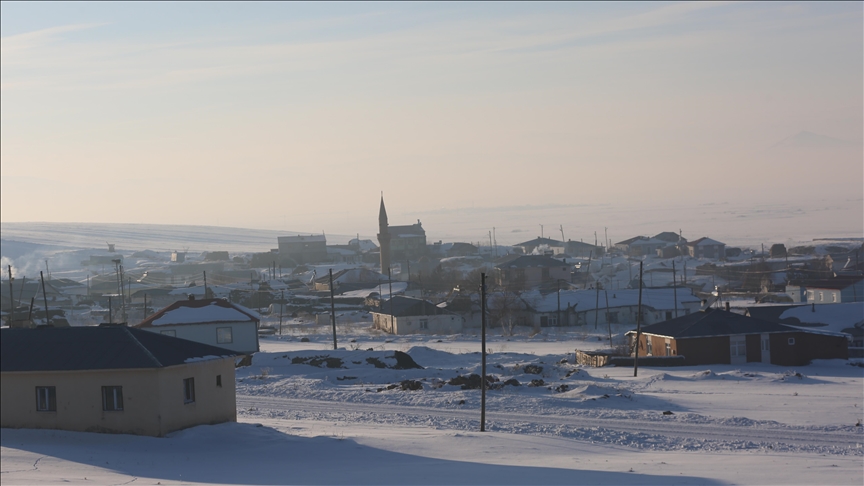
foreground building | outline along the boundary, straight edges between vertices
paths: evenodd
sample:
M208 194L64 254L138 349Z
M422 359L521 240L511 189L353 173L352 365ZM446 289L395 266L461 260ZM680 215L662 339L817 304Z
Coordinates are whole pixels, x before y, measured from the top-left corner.
M682 317L643 327L638 345L640 356L685 356L684 365L725 364L742 364L753 362L786 366L808 365L812 359L848 359L848 337L839 333L803 329L744 316L723 310L709 308ZM636 331L626 333L631 341L635 339Z
M197 425L236 421L234 353L225 349L117 325L96 327L17 329L3 329L0 365L0 426L14 428L41 428L88 432L121 433L154 436L163 436L170 432Z

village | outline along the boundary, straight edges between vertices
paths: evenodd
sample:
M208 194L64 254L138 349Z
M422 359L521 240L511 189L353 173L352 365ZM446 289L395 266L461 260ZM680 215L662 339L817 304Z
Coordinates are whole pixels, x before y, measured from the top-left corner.
M861 239L814 241L812 245L789 248L777 243L766 249L733 248L706 235L688 241L680 231L591 243L541 236L510 247L468 242L427 242L422 222L400 226L390 225L383 197L379 206L377 240L355 238L346 245L327 245L326 235L279 236L278 247L267 253L121 251L112 246L81 261L79 268L40 271L39 278L11 274L2 282L3 338L3 426L115 432L160 436L194 425L236 420L235 371L259 362L275 342L311 340L344 355L293 357L295 363L340 368L346 349L361 351L358 339L378 340L367 351L388 349L389 337L407 337L414 345L475 338L482 332L506 342L540 336L564 349L561 361L577 367L673 367L703 365L750 365L806 366L815 360L860 360L864 355L864 265ZM384 368L420 368L409 355L380 353L363 358ZM95 386L101 382L101 395L84 396L71 391ZM104 411L121 411L135 397L137 406L126 415L106 415ZM476 389L481 381L476 374L455 382ZM402 379L401 389L423 389L422 382ZM184 386L162 393L166 381L182 379ZM187 406L204 398L207 405L194 410ZM486 385L501 388L497 377Z

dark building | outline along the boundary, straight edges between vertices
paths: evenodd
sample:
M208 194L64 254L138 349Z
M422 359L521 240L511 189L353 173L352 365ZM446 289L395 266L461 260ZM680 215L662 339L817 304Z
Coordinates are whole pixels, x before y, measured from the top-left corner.
M380 249L380 257L381 273L386 275L393 261L403 261L416 260L425 255L427 250L426 245L426 234L419 219L416 224L390 227L382 194L379 210L379 230L378 237Z
M290 264L289 259L298 264L324 262L327 258L326 236L322 235L312 235L306 236L302 235L294 236L278 237L278 249L280 261Z

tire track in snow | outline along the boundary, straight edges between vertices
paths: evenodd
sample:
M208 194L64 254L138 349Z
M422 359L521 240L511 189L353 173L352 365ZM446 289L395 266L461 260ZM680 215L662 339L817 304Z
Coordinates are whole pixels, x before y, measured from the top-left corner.
M764 444L766 448L783 449L839 451L860 455L864 441L864 431L824 430L760 424L748 426L744 425L690 423L675 421L649 421L642 417L630 418L601 418L586 416L537 415L507 412L487 411L487 423L505 432L526 431L530 433L560 433L562 429L582 429L612 431L619 433L614 435L614 439L620 439L620 434L652 436L641 438L649 441L658 436L700 442L708 441L741 444ZM439 419L456 420L464 423L479 422L479 410L459 410L414 406L334 402L317 400L238 395L237 400L238 409L250 409L327 414L346 414L345 420L377 422L387 422L386 416L399 415L415 419ZM599 440L603 441L603 434L598 434Z

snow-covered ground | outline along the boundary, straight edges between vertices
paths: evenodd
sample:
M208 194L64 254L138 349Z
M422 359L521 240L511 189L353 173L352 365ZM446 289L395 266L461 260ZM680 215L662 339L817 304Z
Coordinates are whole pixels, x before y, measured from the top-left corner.
M292 326L281 336L263 337L261 353L237 373L238 423L198 427L160 438L28 430L2 430L2 484L75 483L116 484L240 483L365 484L858 484L864 483L864 427L855 426L864 419L864 369L841 361L823 361L793 369L767 365L640 368L636 378L631 368L583 368L572 364L574 350L603 347L597 336L554 330L534 335L502 336L496 329L489 333L487 373L498 380L487 393L487 432L479 432L480 391L450 383L454 378L480 372L480 336L388 336L370 330L367 325L339 325L339 350L332 350L332 339L327 326ZM401 366L396 351L407 353L423 369Z

